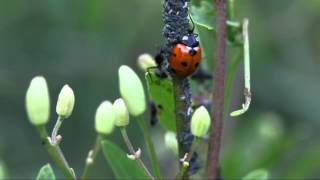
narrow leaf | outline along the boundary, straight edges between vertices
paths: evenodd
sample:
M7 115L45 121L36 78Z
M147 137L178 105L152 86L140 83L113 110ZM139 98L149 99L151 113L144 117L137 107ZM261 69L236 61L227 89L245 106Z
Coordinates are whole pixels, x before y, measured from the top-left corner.
M244 177L243 176L242 180L267 180L269 176L268 170L267 172L265 169L257 169L253 171L252 171Z
M133 160L128 159L126 153L120 149L117 145L108 140L103 140L102 143L102 148L104 156L108 164L112 170L116 179L147 179L147 178L142 169L139 167L137 162Z
M55 180L56 178L52 168L50 164L47 164L45 165L39 170L36 180Z

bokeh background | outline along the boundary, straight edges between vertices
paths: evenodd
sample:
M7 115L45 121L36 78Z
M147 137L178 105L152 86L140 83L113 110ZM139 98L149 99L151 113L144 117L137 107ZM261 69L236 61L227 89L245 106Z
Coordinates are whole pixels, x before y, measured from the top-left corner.
M42 75L46 76L50 89L52 110L51 121L47 127L51 129L55 120L55 102L61 87L67 83L75 90L76 103L73 115L63 125L61 132L64 138L61 146L67 158L78 175L82 171L85 158L95 139L94 123L93 119L96 108L104 99L113 100L119 96L117 77L117 70L120 65L128 64L143 75L136 65L137 55L146 52L154 54L161 45L163 40L161 34L162 24L161 13L163 3L159 0L132 0L128 1L90 0L69 1L65 0L11 0L9 1L0 1L0 155L1 167L6 169L9 178L34 178L39 168L46 163L51 161L46 153L41 147L36 131L27 120L24 104L25 92L32 77ZM320 116L320 60L320 0L267 0L236 0L236 13L239 20L248 16L251 22L250 33L252 65L252 81L253 101L250 111L236 120L227 118L225 124L222 166L223 175L227 178L239 178L255 168L265 168L270 170L272 178L295 178L299 179L320 177L320 144L319 140ZM163 131L155 127L152 132L162 164L162 171L171 176L176 165L172 165L172 155L163 147ZM101 153L90 177L96 178L113 177ZM242 86L241 65L235 79L231 107L233 109L240 106ZM129 132L136 146L143 146L141 133L137 131L135 123L131 123ZM120 146L124 147L117 130L111 137ZM60 178L59 170L54 169Z

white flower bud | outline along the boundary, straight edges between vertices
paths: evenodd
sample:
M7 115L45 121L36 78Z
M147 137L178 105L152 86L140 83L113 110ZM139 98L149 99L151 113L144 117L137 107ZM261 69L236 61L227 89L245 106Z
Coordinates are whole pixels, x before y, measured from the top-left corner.
M41 76L37 76L32 79L26 94L26 108L29 120L34 125L42 125L46 124L49 120L50 108L50 101L48 89L47 84L45 78Z
M165 143L166 147L173 151L176 154L178 154L178 144L176 136L176 134L172 132L169 131L165 133Z
M129 67L125 65L122 65L119 69L118 74L119 72L119 81L120 93L127 106L128 110L131 115L136 116L141 115L146 109L146 103L144 91L143 86L141 81L135 72Z
M118 98L120 99L115 100L114 104L113 102L113 107L116 114L116 118L115 123L116 126L121 127L125 126L129 124L129 113L125 103L123 100L124 99Z
M211 120L210 116L207 110L204 106L200 106L202 107L197 108L193 115L191 119L191 131L193 135L197 137L201 137L205 136L208 132L209 128L210 128Z
M109 134L113 131L114 127L115 119L116 119L116 115L113 108L112 104L108 101L105 101L101 103L97 109L95 116L95 128L98 133L105 134Z
M153 57L149 54L145 53L146 54L141 54L138 58L138 62L137 60L138 65L141 69L145 71L149 68L152 67L156 67L157 65Z
M56 108L56 112L61 118L65 119L69 117L72 113L74 107L75 101L75 97L73 91L68 85L64 85L60 92L57 102Z

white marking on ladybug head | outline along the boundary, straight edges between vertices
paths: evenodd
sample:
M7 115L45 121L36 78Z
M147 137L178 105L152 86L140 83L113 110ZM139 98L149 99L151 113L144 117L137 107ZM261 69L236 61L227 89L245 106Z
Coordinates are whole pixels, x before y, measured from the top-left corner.
M182 40L188 40L188 36L184 36L183 35Z

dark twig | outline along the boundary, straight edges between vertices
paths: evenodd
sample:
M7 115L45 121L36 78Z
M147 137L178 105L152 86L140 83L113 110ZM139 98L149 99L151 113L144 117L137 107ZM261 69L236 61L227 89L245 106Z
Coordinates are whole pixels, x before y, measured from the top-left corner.
M213 74L214 79L213 81L214 87L213 98L213 102L212 115L213 113L212 127L213 127L211 132L208 155L208 167L207 169L208 179L218 179L219 157L220 151L222 130L223 120L222 118L223 116L224 96L225 66L226 37L226 15L227 17L226 8L226 0L215 0L214 5L216 9L216 30L217 28L216 35L217 39L215 68Z

